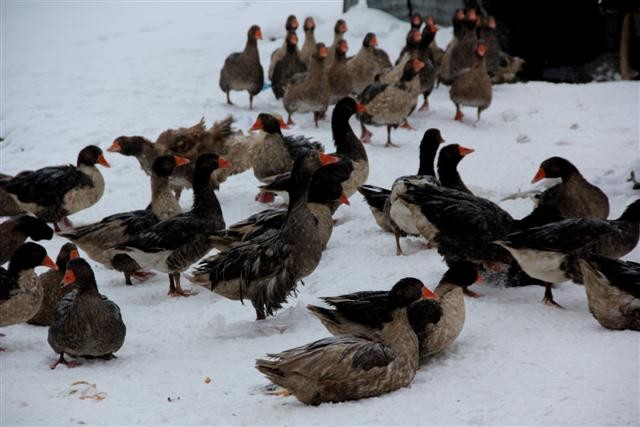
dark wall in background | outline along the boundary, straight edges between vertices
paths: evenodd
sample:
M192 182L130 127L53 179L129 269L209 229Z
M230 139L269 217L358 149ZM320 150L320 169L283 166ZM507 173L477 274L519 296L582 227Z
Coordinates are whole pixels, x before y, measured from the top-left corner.
M368 0L369 7L380 9L406 21L411 11L426 15L434 15L439 25L450 26L454 10L461 7L474 7L484 14L496 16L498 36L503 50L512 55L520 56L526 60L523 77L528 79L570 82L584 82L596 77L594 71L597 67L609 69L609 74L616 72L619 65L618 54L622 21L627 11L640 9L640 0ZM632 37L630 61L633 68L640 69L640 37L637 33ZM344 0L345 10L359 2L356 0Z

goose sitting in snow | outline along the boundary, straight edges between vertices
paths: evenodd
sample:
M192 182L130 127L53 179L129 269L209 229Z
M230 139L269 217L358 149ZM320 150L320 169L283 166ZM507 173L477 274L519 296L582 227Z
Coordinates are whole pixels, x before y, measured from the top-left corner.
M628 329L640 331L640 263L619 260L595 255L579 261L587 295L589 308L590 311L600 324L606 328L619 330Z
M48 341L53 350L60 355L58 361L50 366L52 370L59 364L64 364L70 367L77 366L77 362L67 362L64 357L65 353L74 357L102 358L106 360L116 357L112 354L120 349L124 342L126 330L119 307L105 296L99 293L93 271L88 263L83 258L77 258L68 262L62 285L67 286L75 284L76 288L62 299L57 308L57 316L49 328Z
M361 313L378 326L379 332L376 338L357 335L343 335L322 339L303 346L278 353L268 355L269 359L258 359L255 367L274 383L284 388L305 404L318 405L324 402L339 402L377 396L409 385L414 377L419 365L417 338L410 325L407 314L407 307L416 301L426 292L430 293L419 280L412 278L405 278L395 285L385 303L380 305L375 313Z

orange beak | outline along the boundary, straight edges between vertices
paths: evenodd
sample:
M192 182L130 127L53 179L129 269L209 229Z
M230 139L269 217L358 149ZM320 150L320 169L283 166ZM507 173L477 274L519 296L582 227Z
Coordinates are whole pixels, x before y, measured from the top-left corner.
M414 72L418 72L423 68L425 64L421 61L415 58L412 65Z
M114 141L111 146L106 150L109 152L120 152L121 150L121 146L118 141Z
M225 159L221 157L219 157L218 162L218 167L221 168L229 168L231 167L231 163Z
M289 129L289 127L287 123L282 119L279 119L279 125L281 129Z
M421 41L421 34L419 32L415 32L414 34L413 32L413 39L416 43Z
M75 274L71 269L67 269L63 278L62 283L63 287L68 286L76 282L76 276Z
M538 171L532 180L531 183L534 183L546 177L544 169L541 166Z
M346 205L350 205L348 198L344 192L342 192L339 198L339 199L341 203Z
M298 37L296 35L292 35L290 39L292 44L297 44L298 42Z
M325 47L321 47L318 53L321 58L325 58L328 54L327 48Z
M98 158L97 162L103 166L108 167L110 167L110 165L105 158L103 154L101 154Z
M461 156L465 156L469 154L474 152L475 150L470 148L462 147L464 146L459 146L458 151Z
M176 156L174 156L175 161L177 166L179 166L184 165L190 163L190 160L184 157Z
M477 49L477 51L480 56L484 56L486 52L486 46L482 44L480 44Z
M370 41L370 45L374 47L377 47L378 46L377 37L374 36Z
M262 33L260 29L258 29L255 33L256 38L262 40L263 38Z
M439 296L435 293L433 292L425 286L423 286L422 293L422 299L437 300L439 299Z
M74 259L79 258L79 254L77 250L75 249L74 249L70 251L69 256L69 260L73 260Z
M356 111L359 113L366 112L367 110L367 109L366 105L361 103L357 103L356 106Z
M250 131L260 130L263 129L263 124L261 119L259 118L258 118L250 129Z
M340 28L340 30L342 33L346 33L348 30L348 28L346 24L342 24Z
M484 277L478 272L475 284L480 284L484 283Z
M319 157L322 164L323 165L327 165L335 163L339 160L338 157L333 156L323 153L319 153Z
M57 265L49 256L45 256L45 257L41 265L42 265L54 270L58 270L58 266Z

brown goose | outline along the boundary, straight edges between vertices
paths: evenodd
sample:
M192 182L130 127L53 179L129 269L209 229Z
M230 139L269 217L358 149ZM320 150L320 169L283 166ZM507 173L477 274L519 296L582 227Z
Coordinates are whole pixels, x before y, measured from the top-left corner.
M114 247L122 242L162 221L182 213L181 207L171 192L169 184L169 178L177 166L186 164L190 161L185 158L168 155L164 155L157 158L152 166L151 189L151 202L148 209L119 213L105 217L101 221L72 229L61 233L59 235L77 244L92 259L102 264L108 268L123 272L126 285L132 285L131 276L143 281L149 277L149 273L142 271L140 266L128 255L120 254Z
M495 33L496 29L496 19L492 16L490 16L481 20L481 24L478 30L478 36L487 46L486 60L487 70L490 76L493 77L496 73L500 65L500 59L501 49L497 37Z
M196 161L200 154L212 152L229 159L229 162L233 161L233 167L215 171L212 175L212 184L216 190L229 175L239 173L251 167L251 157L255 141L253 137L243 135L241 131L233 129L233 117L229 116L219 122L215 122L211 128L207 129L203 118L193 126L186 128L169 129L162 132L154 143L141 136L121 136L115 139L108 151L135 157L144 171L151 176L153 163L159 156L167 154L188 158L190 163L177 168L169 179L178 199L183 188L191 188Z
M477 107L477 119L479 122L481 112L490 106L492 98L492 87L491 80L487 72L484 56L486 52L486 46L481 42L477 44L475 55L475 61L472 66L455 77L449 92L450 98L456 107L456 114L454 119L462 122L463 114L460 108L461 105L475 107Z
M37 266L41 265L57 270L56 264L48 257L45 249L37 243L27 242L17 249L11 258L8 269L0 268L0 326L7 326L27 322L38 310L43 300L43 290L38 282L38 278L34 270Z
M62 298L71 291L74 287L60 285L65 273L68 261L79 257L77 247L71 243L65 243L60 250L56 260L57 269L48 271L38 277L38 281L43 290L43 299L39 309L36 314L26 322L30 324L44 326L48 326L54 321L57 311L57 307Z
M268 76L269 80L273 81L273 77L276 64L284 57L287 51L287 38L292 32L295 34L299 24L295 15L289 15L285 23L285 39L280 47L273 51L270 58L270 63L268 71ZM295 47L296 53L298 52L297 44Z
M20 215L22 216L12 218L0 224L0 240L2 243L0 246L0 265L8 261L16 250L24 243L27 238L37 241L44 240L50 240L53 236L53 230L43 221L35 217L27 215Z
M210 183L210 175L217 167L224 167L228 164L224 159L212 153L201 155L197 161L194 179L194 202L191 210L158 223L129 238L115 247L121 253L127 255L143 268L149 268L168 273L170 285L169 296L190 296L189 292L183 291L180 284L180 274L212 249L211 236L226 228L220 205Z
M602 190L588 182L571 162L561 157L551 157L542 162L538 171L532 180L532 184L545 178L561 178L562 182L544 191L538 198L538 206L548 208L557 209L558 213L566 218L576 218L607 219L609 215L609 203L608 198Z
M629 204L618 220L588 219L567 219L509 234L495 242L510 252L525 273L546 283L544 303L559 306L553 299L551 284L572 280L580 281L581 277L577 263L578 258L596 255L619 258L629 253L637 245L640 232L640 199Z
M327 56L326 66L330 67L334 59L335 55L335 51L340 41L344 39L344 35L348 30L346 22L342 19L338 19L334 27L334 38L332 44L328 47Z
M232 105L229 95L231 90L242 91L248 91L250 99L249 109L252 109L253 97L259 93L263 87L264 73L260 60L257 45L257 40L262 38L262 33L259 26L255 25L250 27L247 36L247 41L244 51L233 53L227 57L220 74L219 85L222 91L226 93L227 103Z
M425 30L434 33L434 38L429 45L430 54L429 56L432 61L437 73L443 58L444 54L444 50L438 46L435 37L435 33L433 30L437 31L439 28L433 16L426 16L425 19L426 26L423 30L423 39L425 35Z
M362 132L361 141L365 143L371 140L371 132L366 129L364 125L369 124L376 126L386 126L388 135L385 147L397 146L391 142L391 128L397 128L415 108L417 98L420 92L420 82L417 76L420 70L424 67L424 63L416 58L406 63L401 80L394 84L376 83L369 85L359 96L360 102L366 106L366 111L359 114L362 125Z
M599 323L605 328L619 330L628 329L640 331L640 264L635 262L618 260L599 256L589 256L588 259L579 261L587 295L589 310Z
M421 38L417 52L416 57L426 64L421 71L419 75L420 77L421 89L424 99L423 105L418 109L421 111L427 110L429 106L428 97L431 93L435 85L437 70L436 60L435 60L432 46L435 42L435 36L438 28L435 24L427 23L421 35Z
M292 120L292 114L296 112L300 113L313 112L315 125L318 128L318 121L326 110L329 103L329 97L330 93L327 73L325 67L325 60L328 54L325 45L319 42L316 46L316 51L312 57L310 68L308 73L303 74L298 77L293 79L287 88L283 100L283 105L288 114L288 118L287 125L295 124Z
M410 17L410 21L411 29L419 30L422 25L423 21L421 15L417 13L415 13Z
M82 149L78 155L76 166L69 165L45 167L34 171L23 171L8 181L0 181L0 185L14 200L23 209L32 213L42 220L53 223L55 231L61 231L58 222L62 220L67 225L72 225L67 216L92 206L100 200L104 191L104 180L102 175L95 165L99 164L106 167L111 167L104 157L100 148L92 144Z
M308 206L308 193L311 177L322 165L338 161L335 157L329 156L314 150L303 153L297 157L292 170L289 191L290 200L285 224L275 233L259 237L202 261L193 275L193 281L227 298L237 300L250 299L255 309L257 320L263 319L280 308L290 294L294 293L298 282L313 272L319 263L322 253L322 244L319 234L317 221Z
M304 62L307 67L309 67L311 63L311 57L315 51L316 41L314 32L315 30L315 20L311 17L306 17L304 23L303 28L305 35L305 39L299 55L301 60Z
M376 74L385 67L380 65L376 55L377 38L374 33L367 33L365 37L361 48L356 55L348 60L347 67L352 79L353 91L360 94L364 89L375 81Z
M279 353L268 355L269 359L258 359L255 367L274 383L284 388L304 404L317 405L324 402L338 402L376 396L393 391L410 384L419 366L418 353L418 343L407 317L407 306L420 298L424 286L418 279L406 278L401 281L401 289L395 292L376 320L380 322L378 338L368 338L356 335L343 335L324 339Z
M54 351L60 355L58 361L50 366L52 370L59 364L64 364L70 367L78 366L78 362L67 362L64 357L65 353L74 357L102 358L106 360L116 357L112 354L120 349L124 342L126 330L118 305L99 293L93 271L88 263L83 258L77 258L68 262L62 284L66 287L76 283L76 288L62 299L57 308L56 318L51 325L48 332L48 342Z
M464 35L465 31L464 23L465 17L464 9L457 9L452 19L453 31L453 37L446 49L440 61L437 73L437 81L449 85L452 83L453 79L451 72L451 57L453 49L459 44Z
M353 86L347 65L346 54L348 50L348 45L346 40L341 40L338 45L335 51L335 57L332 65L328 70L328 81L330 93L329 103L332 105L336 103L353 92Z
M477 23L479 18L474 9L469 9L466 13L463 24L464 28L464 32L462 37L458 43L453 47L451 52L450 67L451 78L455 80L460 74L473 66L475 57L474 52L478 43L478 39L476 29Z

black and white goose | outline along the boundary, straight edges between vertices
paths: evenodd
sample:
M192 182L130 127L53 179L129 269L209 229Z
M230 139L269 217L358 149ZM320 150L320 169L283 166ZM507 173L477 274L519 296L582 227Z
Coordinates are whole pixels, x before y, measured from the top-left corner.
M187 296L191 293L182 290L180 283L180 274L192 264L204 256L212 247L211 236L224 229L225 225L221 208L210 181L210 177L213 171L220 167L224 167L228 165L224 159L214 154L202 154L197 161L193 180L194 196L193 206L191 210L163 221L133 236L116 246L117 250L129 256L142 268L149 268L163 272L168 273L170 283L169 296Z
M553 299L550 285L570 280L581 280L577 258L594 254L618 259L630 252L637 245L640 232L640 200L636 200L629 205L617 220L578 219L567 219L509 234L494 243L508 250L527 274L546 283L544 303L559 306Z

